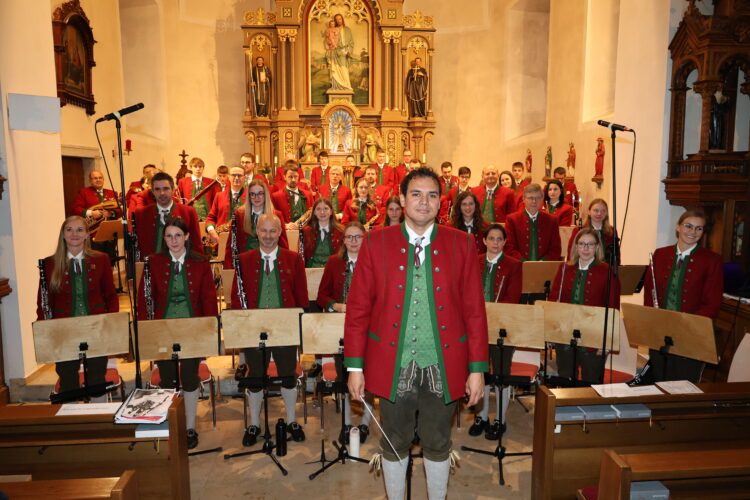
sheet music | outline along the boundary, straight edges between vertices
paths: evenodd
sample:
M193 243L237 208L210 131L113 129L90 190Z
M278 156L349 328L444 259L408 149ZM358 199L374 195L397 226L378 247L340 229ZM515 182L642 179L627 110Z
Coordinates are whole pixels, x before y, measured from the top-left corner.
M629 388L634 392L630 395L635 396L660 395L665 394L657 386L653 385L648 385L644 386L637 386Z
M635 395L632 390L632 388L625 383L616 383L612 384L602 384L590 385L600 396L611 398L629 397Z
M87 415L108 414L114 414L122 404L118 402L116 403L92 403L88 404L70 403L62 404L55 416Z
M686 380L678 380L676 381L664 381L655 383L657 386L664 391L670 394L691 394L702 393L703 391L691 382Z

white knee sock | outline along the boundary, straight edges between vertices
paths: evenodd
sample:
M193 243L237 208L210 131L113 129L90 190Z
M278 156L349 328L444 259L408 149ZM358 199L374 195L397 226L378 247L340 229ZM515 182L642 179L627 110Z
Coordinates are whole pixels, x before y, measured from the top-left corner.
M383 474L388 500L403 500L406 483L406 474L408 463L408 459L403 459L399 461L390 461L383 458L382 463Z
M351 425L351 403L348 394L345 394L343 398L344 402L344 421L345 425Z
M293 388L290 389L282 387L281 390L281 394L284 401L286 412L286 418L287 424L289 424L296 421L296 412L297 390Z
M250 425L260 427L260 417L261 407L263 400L263 391L253 392L249 391L249 405Z
M197 406L199 398L199 389L192 391L183 391L183 396L185 405L186 419L186 429L195 429L196 423Z
M424 457L424 463L427 482L428 500L444 500L447 494L447 490L450 468L450 459L439 462L432 461Z
M491 389L489 385L484 385L484 393L482 407L478 415L482 420L488 420L489 410L490 391Z

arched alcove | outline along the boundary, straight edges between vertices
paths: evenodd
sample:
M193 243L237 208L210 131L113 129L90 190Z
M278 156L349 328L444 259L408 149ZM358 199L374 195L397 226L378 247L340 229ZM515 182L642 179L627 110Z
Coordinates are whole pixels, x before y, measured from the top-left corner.
M700 146L702 100L702 96L694 91L693 85L698 78L698 71L693 69L686 78L685 83L688 89L685 95L685 114L683 134L683 149L681 158L687 158L688 155L698 153Z

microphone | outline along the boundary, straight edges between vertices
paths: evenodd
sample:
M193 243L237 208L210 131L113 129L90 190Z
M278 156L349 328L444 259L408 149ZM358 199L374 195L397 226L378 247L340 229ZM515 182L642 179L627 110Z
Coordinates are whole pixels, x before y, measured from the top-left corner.
M623 125L617 124L602 120L597 120L598 125L609 128L610 130L630 132L633 132L633 129L631 129Z
M123 116L139 110L144 108L144 103L138 103L125 108L124 108L112 113L107 114L100 118L96 120L96 124L97 123L110 120L119 120Z

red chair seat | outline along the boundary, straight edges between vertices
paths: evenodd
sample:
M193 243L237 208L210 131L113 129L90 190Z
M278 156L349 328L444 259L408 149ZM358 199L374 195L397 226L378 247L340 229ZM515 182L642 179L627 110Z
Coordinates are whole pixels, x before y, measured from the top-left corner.
M198 373L200 381L204 383L211 382L212 374L209 368L205 359L200 361ZM154 364L151 374L150 384L153 386L160 386L161 380L159 368L158 364ZM179 380L182 382L182 379Z
M267 376L272 378L274 377L278 377L278 371L275 361L270 361L267 371ZM296 367L296 376L301 377L303 373L301 365L299 360L297 360ZM246 377L249 373L249 364L245 375Z
M322 376L325 381L335 381L337 377L336 366L335 368L335 363L331 362L323 363L322 370Z
M536 376L539 369L538 365L516 362L511 363L511 376L521 376L528 377L533 380Z
M633 379L634 375L619 371L613 370L605 369L604 376L604 383L623 383ZM610 373L612 378L610 382Z
M105 375L105 380L108 384L113 385L120 385L121 381L121 378L117 369L115 368L107 368ZM79 385L83 387L84 381L84 374L82 368L79 371ZM54 392L58 393L60 389L60 381L58 376L58 378L55 385Z

